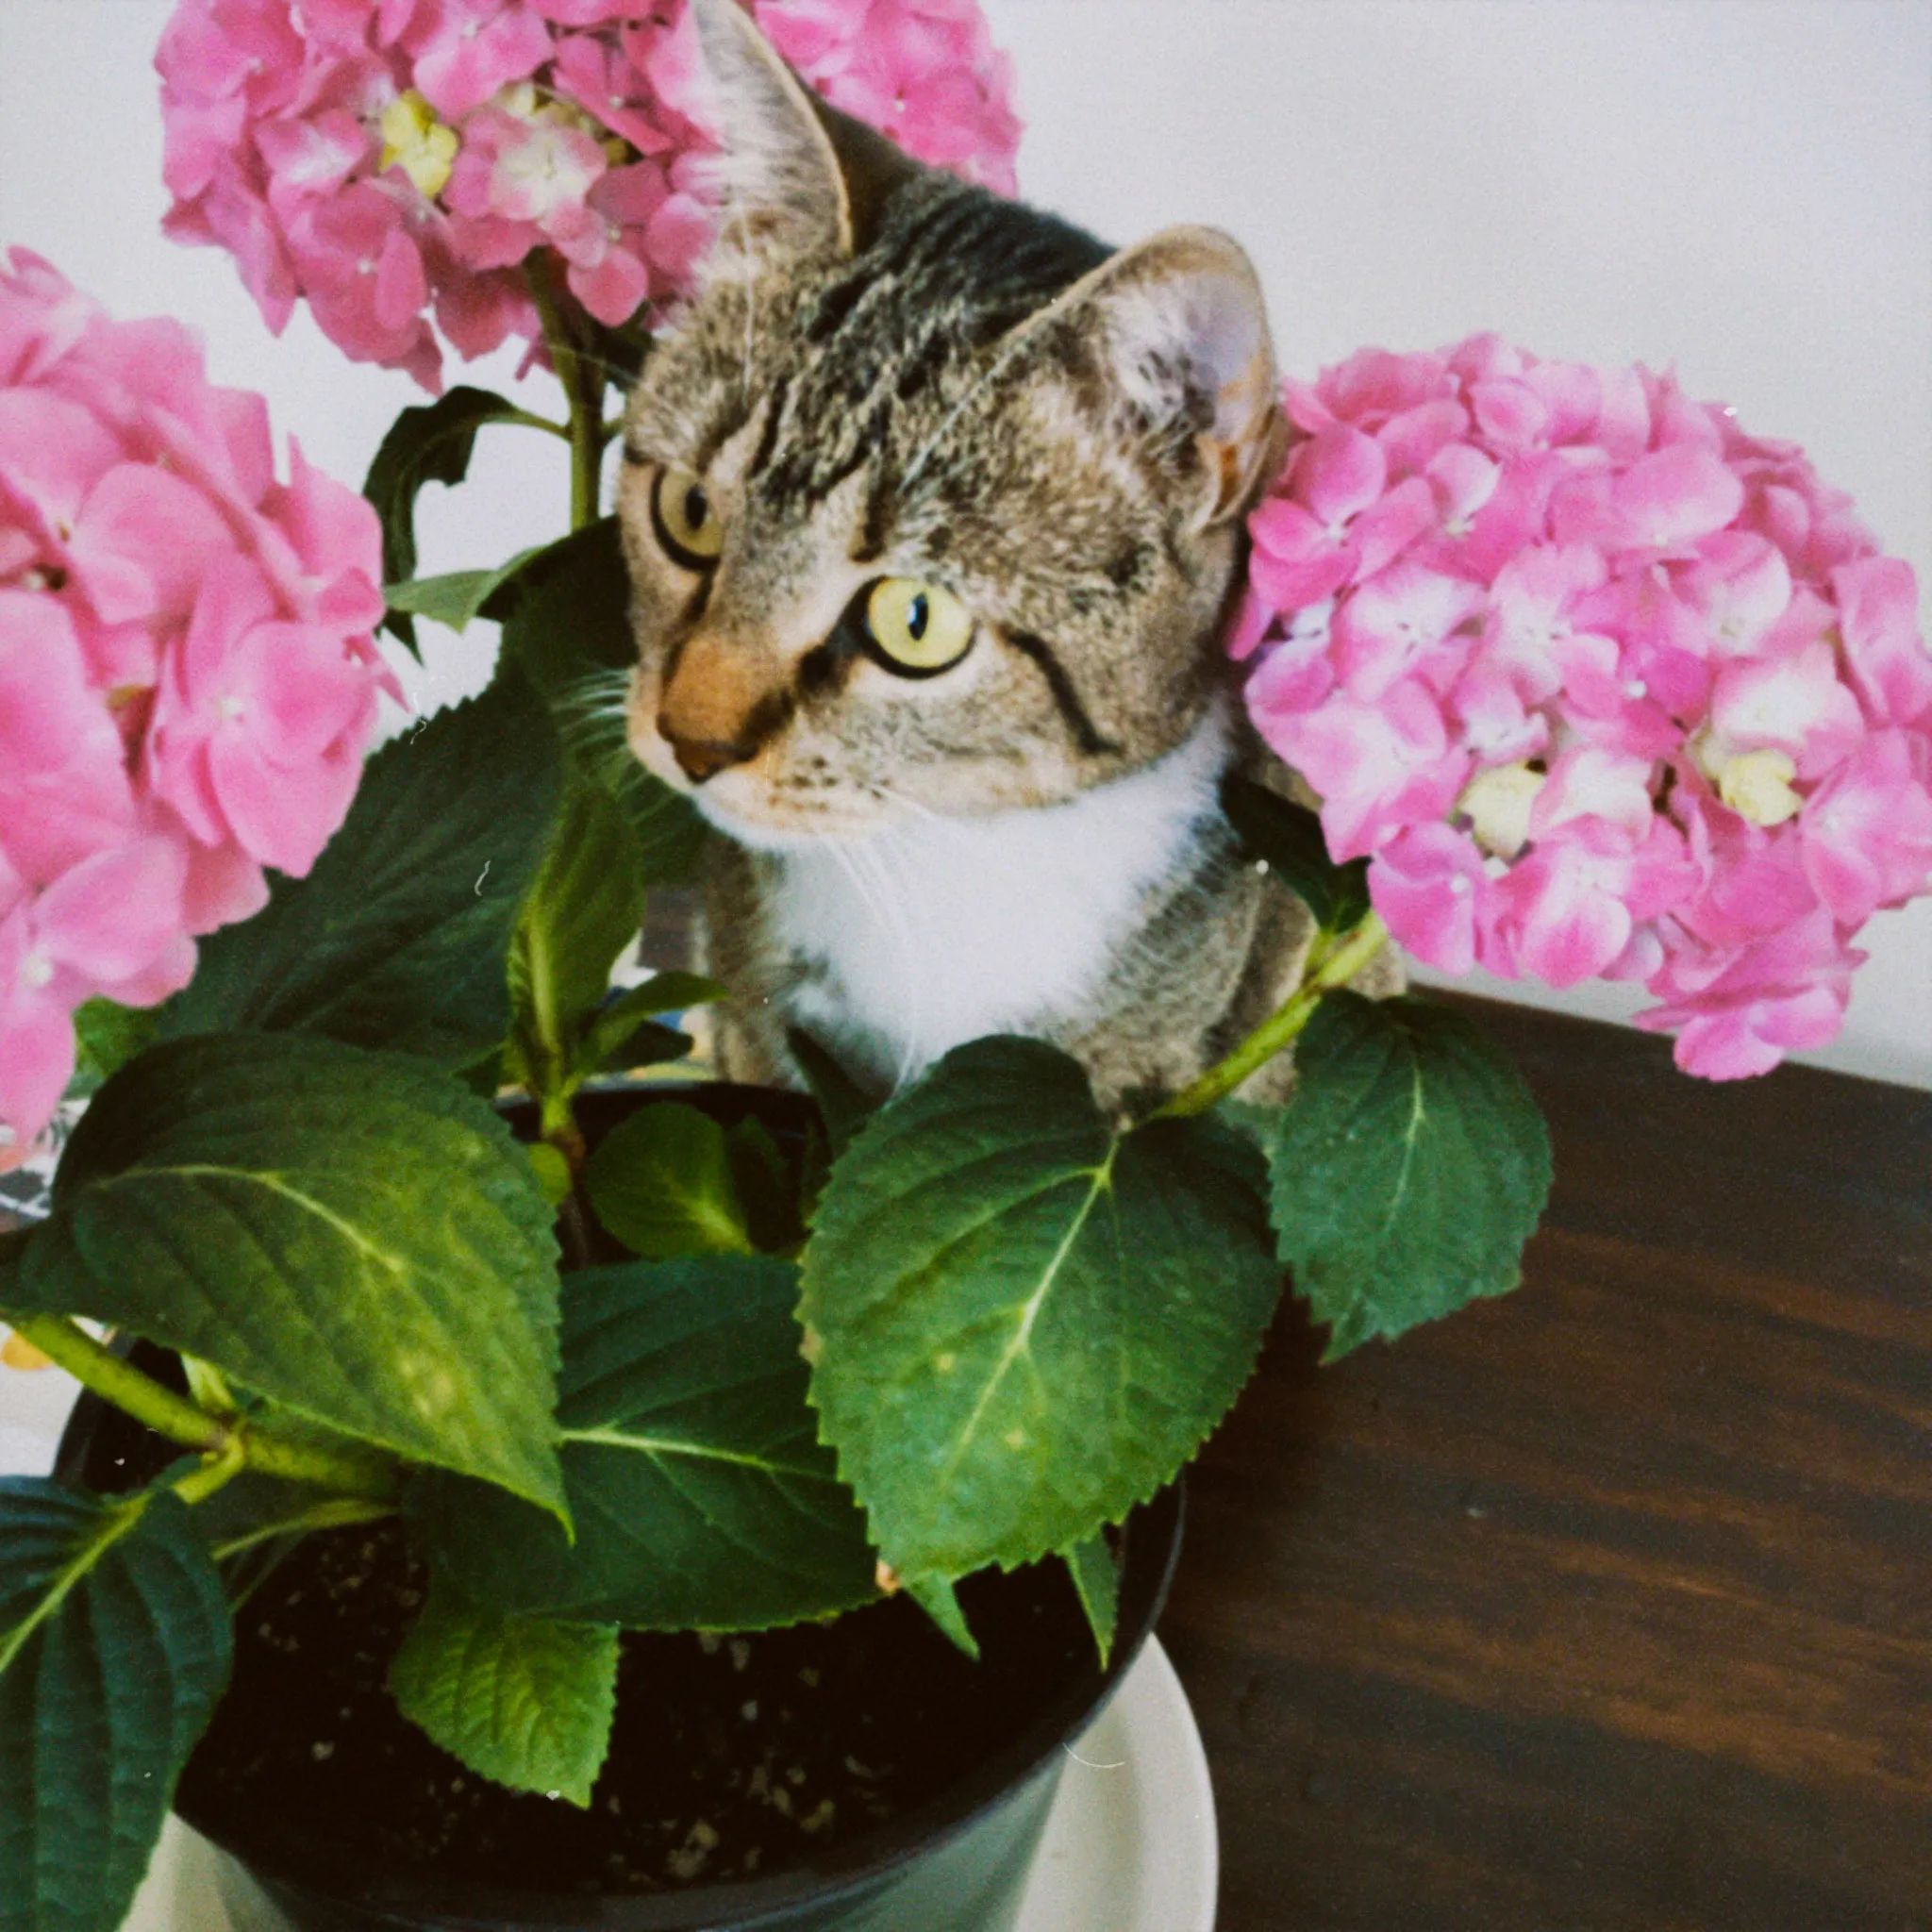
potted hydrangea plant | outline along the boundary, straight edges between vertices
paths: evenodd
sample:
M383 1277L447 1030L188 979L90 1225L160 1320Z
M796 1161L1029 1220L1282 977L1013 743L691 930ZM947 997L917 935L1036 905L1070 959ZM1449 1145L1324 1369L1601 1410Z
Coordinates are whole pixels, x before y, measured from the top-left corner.
M1171 1484L1239 1395L1289 1274L1340 1353L1512 1288L1549 1182L1548 1139L1520 1079L1464 1018L1420 999L1348 991L1391 940L1443 971L1641 980L1690 1074L1750 1075L1837 1030L1864 920L1932 884L1932 675L1911 583L1805 461L1656 376L1540 360L1482 336L1433 354L1366 353L1285 391L1286 424L1224 641L1252 724L1307 791L1230 785L1226 816L1307 917L1298 984L1197 1078L1131 1106L1101 1106L1078 1059L1037 1039L972 1041L886 1094L800 1039L811 1097L666 1081L692 1043L670 1020L731 991L684 972L612 988L653 891L706 863L703 823L629 754L613 707L636 659L625 560L598 489L619 396L709 242L691 11L640 0L384 0L382 7L183 0L161 48L175 231L232 249L272 327L303 300L344 352L441 383L441 358L525 339L564 391L558 422L463 386L402 413L358 494L273 446L261 399L214 387L176 325L115 322L24 250L0 277L0 1162L61 1146L47 1214L0 1240L0 1312L112 1409L57 1480L0 1483L0 1929L112 1932L232 1672L286 1698L356 1654L364 1740L225 1706L181 1788L192 1817L243 1851L300 1924L997 1925L1009 1922L1062 1734L1093 1709L1153 1615L1173 1541ZM799 75L928 161L1011 189L1007 72L971 5L753 6ZM718 1756L687 1679L749 1729L822 1684L911 1705L952 1669L941 1726L1008 1710L933 1790L888 1783L848 1744L836 1799L751 1746L721 1774L772 1833L728 1842L700 1812L664 1822L646 1761ZM458 576L416 578L412 507L425 482L460 483L475 437L517 428L569 442L572 527L550 547ZM368 752L390 674L375 630L409 643L413 616L503 626L490 690ZM436 1787L406 1818L382 1765L401 1757ZM1256 1076L1293 1047L1293 1095L1258 1105Z

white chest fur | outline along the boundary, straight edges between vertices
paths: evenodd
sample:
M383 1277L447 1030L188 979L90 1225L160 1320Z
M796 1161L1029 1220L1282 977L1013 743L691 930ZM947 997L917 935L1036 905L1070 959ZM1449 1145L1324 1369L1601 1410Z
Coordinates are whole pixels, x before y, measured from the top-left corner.
M1228 753L1225 721L1215 714L1182 746L1155 764L1061 806L963 819L924 818L870 839L832 841L785 852L772 911L776 937L807 971L786 997L792 1019L827 1041L857 1071L881 1082L903 1083L958 1044L990 1033L1047 1031L1057 1020L1076 1019L1102 986L1142 917L1148 890L1183 864L1201 820L1212 810Z

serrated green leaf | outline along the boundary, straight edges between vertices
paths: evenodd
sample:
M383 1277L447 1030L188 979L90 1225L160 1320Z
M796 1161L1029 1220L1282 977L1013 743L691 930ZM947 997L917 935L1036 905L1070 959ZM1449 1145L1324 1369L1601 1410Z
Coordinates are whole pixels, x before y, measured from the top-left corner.
M753 1254L757 1249L734 1174L726 1130L692 1106L665 1101L642 1107L606 1136L591 1156L584 1171L583 1186L597 1219L610 1234L646 1260L701 1254Z
M901 1575L964 1574L993 1561L1009 1566L1064 1549L1167 1483L1224 1413L1249 1374L1281 1287L1259 1197L1263 1164L1248 1142L1213 1120L1158 1121L1118 1136L1098 1109L1078 1062L1042 1042L1001 1038L966 1044L875 1115L833 1171L806 1251L802 1309L816 1358L811 1396L887 1560Z
M1305 903L1320 926L1331 933L1344 932L1357 924L1370 911L1366 859L1339 864L1329 857L1318 814L1256 782L1234 775L1225 781L1222 794L1224 809L1249 850L1267 864Z
M471 1473L551 1508L562 1504L552 1428L557 1279L550 1211L526 1158L488 1107L422 1063L301 1035L208 1036L158 1045L115 1076L75 1130L56 1181L54 1214L35 1230L8 1295L25 1307L99 1317L212 1363L236 1381L315 1420L405 1457Z
M980 1647L969 1625L953 1579L936 1574L904 1580L902 1587L957 1648L976 1662L980 1657Z
M513 1044L532 1088L540 1096L565 1093L581 1078L581 1047L608 989L611 967L641 930L644 908L643 889L631 827L614 802L600 787L578 775L572 775L533 884L519 912L509 952L508 981L513 1015Z
M1325 1358L1334 1359L1374 1336L1390 1337L1518 1284L1523 1248L1541 1214L1551 1179L1550 1145L1542 1119L1515 1068L1467 1019L1412 997L1379 1002L1336 991L1326 996L1297 1044L1297 1088L1269 1139L1273 1220L1296 1288L1332 1332Z
M219 1578L190 1510L166 1491L108 1501L35 1478L0 1479L0 1932L115 1932L129 1907L167 1814L175 1782L228 1677L233 1631Z
M708 834L692 802L650 774L625 745L621 708L608 701L636 666L637 649L629 620L629 584L615 518L607 518L567 537L532 558L519 575L502 632L505 659L518 663L557 709L579 767L610 793L632 827L641 879L647 888L690 877Z
M577 1533L572 1545L553 1522L493 1490L432 1474L417 1478L407 1500L417 1536L467 1596L498 1611L652 1628L756 1628L854 1607L874 1597L874 1562L861 1517L815 1435L794 1316L796 1269L774 1259L716 1257L660 1264L633 1263L576 1272L566 1280L559 1412L566 1487Z
M509 1788L560 1798L586 1808L608 1749L615 1708L620 1634L614 1626L496 1615L469 1604L443 1576L433 1575L423 1610L391 1663L388 1685L398 1706L432 1740L481 1775Z
M1074 1544L1062 1553L1085 1615L1095 1640L1102 1670L1108 1665L1117 1630L1121 1574L1103 1535L1096 1534Z
M433 481L452 486L465 478L478 428L521 414L516 406L497 394L461 384L446 391L431 405L404 408L385 436L366 475L362 492L376 509L382 526L384 579L394 586L414 578L417 558L414 525L415 499L425 484ZM398 610L386 617L384 625L413 649L415 645L413 625L408 613Z
M452 573L429 578L416 578L385 586L384 596L389 610L412 616L425 616L458 632L464 630L539 552L536 547L522 551L495 569Z
M374 757L347 820L305 879L275 879L268 907L255 918L204 940L196 977L162 1012L164 1038L224 1030L305 1031L364 1045L416 1053L457 1066L475 1059L503 1041L510 1019L504 974L511 924L537 866L558 786L558 752L547 711L526 682L506 677L481 697L441 711Z

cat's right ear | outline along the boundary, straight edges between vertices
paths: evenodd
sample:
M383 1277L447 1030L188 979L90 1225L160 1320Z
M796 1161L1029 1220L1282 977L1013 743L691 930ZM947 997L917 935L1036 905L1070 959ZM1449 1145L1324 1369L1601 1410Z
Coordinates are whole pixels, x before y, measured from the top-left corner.
M708 129L719 149L700 164L706 190L721 209L717 241L699 273L704 281L742 278L772 267L815 257L849 258L867 240L879 204L918 165L880 134L821 103L793 74L736 0L690 0L682 31L691 37L675 104Z
M681 31L689 36L690 67L680 75L674 104L706 129L719 147L701 163L704 192L721 210L717 240L701 271L703 279L740 278L777 261L852 252L852 220L836 152L803 87L735 0L690 0Z

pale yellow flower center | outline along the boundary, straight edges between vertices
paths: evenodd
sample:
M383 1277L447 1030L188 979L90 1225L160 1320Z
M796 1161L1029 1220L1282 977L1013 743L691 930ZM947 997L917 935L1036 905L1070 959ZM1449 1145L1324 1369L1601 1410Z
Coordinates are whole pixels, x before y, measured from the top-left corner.
M378 164L382 171L398 164L425 198L434 198L448 182L460 142L455 129L441 122L426 98L415 90L407 91L389 103L381 114L380 128L384 143Z
M1786 822L1800 810L1804 801L1790 784L1795 774L1795 763L1786 753L1774 749L1762 749L1736 756L1725 762L1716 778L1722 802L1752 823L1767 828Z
M1482 772L1465 789L1457 802L1457 809L1469 817L1474 836L1486 851L1506 859L1515 858L1527 841L1530 810L1547 777L1521 762Z

